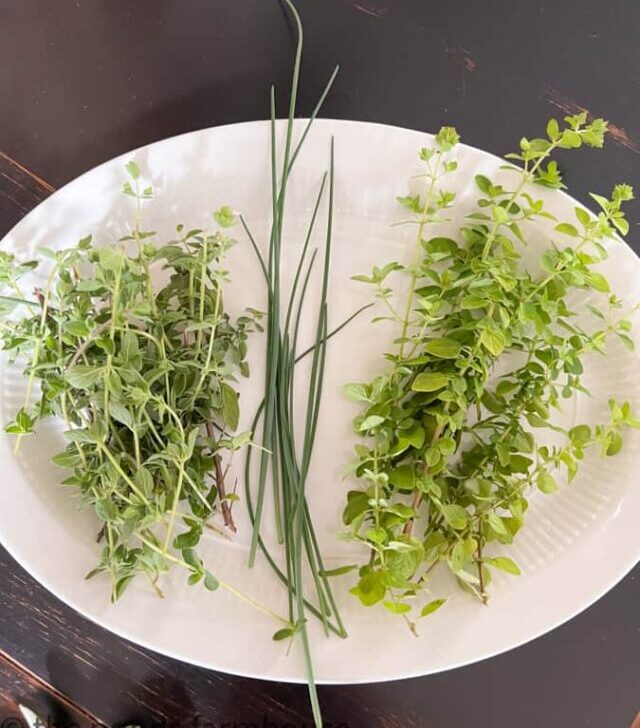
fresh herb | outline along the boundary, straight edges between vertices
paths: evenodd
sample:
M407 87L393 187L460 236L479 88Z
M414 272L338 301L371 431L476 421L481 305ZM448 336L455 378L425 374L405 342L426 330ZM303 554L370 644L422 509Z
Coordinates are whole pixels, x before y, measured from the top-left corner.
M276 115L274 89L271 93L271 163L272 225L266 262L245 222L245 228L261 263L269 293L267 328L265 397L254 422L254 433L262 419L261 451L256 486L252 488L251 452L247 451L245 479L246 498L254 528L248 564L253 566L259 548L277 576L287 587L290 626L275 633L274 640L291 639L298 635L302 643L313 716L316 727L323 724L316 690L310 645L307 630L307 612L322 620L326 635L332 632L344 638L346 634L325 570L306 497L306 488L320 409L327 342L346 322L331 333L328 329L328 291L332 236L334 187L334 149L331 141L328 171L319 183L312 214L292 285L287 294L282 290L281 257L286 198L290 173L309 129L334 81L337 70L331 76L297 144L293 144L293 123L299 79L303 36L299 15L290 0L285 2L296 24L298 39L292 82L284 148L279 161L276 141ZM320 208L326 195L327 201L324 249L322 253L320 296L316 317L314 345L308 350L299 353L299 337L302 312L318 251L311 244ZM276 529L279 543L284 547L284 568L280 569L260 534L269 470L272 478ZM304 422L300 429L294 411L295 366L305 356L311 357L311 371L307 385L307 400ZM315 597L307 596L304 572L309 572ZM300 443L295 435L299 428L303 433Z
M36 287L31 301L22 280L39 265L32 261L21 264L5 252L0 258L0 280L9 287L13 296L1 299L5 317L0 330L3 346L13 360L26 361L26 401L6 430L19 438L32 433L38 420L59 416L66 424L67 447L52 459L58 466L73 471L62 483L79 491L82 503L93 507L102 524L98 540L104 543L99 564L89 575L109 574L114 602L137 574L143 574L157 587L158 578L177 562L187 570L189 584L202 583L210 591L226 585L208 571L196 549L206 528L220 529L211 519L220 512L225 527L235 531L231 508L234 496L224 479L231 456L250 441L249 432L237 432L240 405L234 383L237 375L248 376L247 341L250 332L260 327L261 314L251 309L234 321L225 310L222 291L227 278L223 260L234 241L226 233L236 220L231 210L224 206L214 216L220 228L213 232L177 226L175 239L163 245L153 244L155 233L141 229L141 203L154 195L151 188L142 185L139 168L130 161L124 192L135 199L135 222L130 232L110 247L96 247L89 236L70 249L40 251L50 264L44 287ZM154 277L166 282L154 286Z
M365 485L349 493L343 517L352 537L368 546L370 554L352 591L365 606L380 603L415 627L408 614L416 598L425 592L429 573L439 564L446 564L463 587L485 602L492 568L518 575L519 568L509 557L491 557L485 548L491 543L510 544L523 524L531 487L548 494L558 487L555 471L562 467L571 480L587 448L598 445L604 455L615 455L622 445L621 432L625 426L639 426L628 405L611 401L611 422L593 428L582 424L567 430L554 425L552 412L583 389L583 357L588 351L603 354L607 337L617 336L631 349L630 322L597 265L607 257L606 241L629 229L621 205L634 196L629 185L616 185L610 199L593 195L601 210L596 217L576 206L574 222L556 221L535 195L535 184L558 189L564 186L556 162L550 157L556 149L602 146L607 122L580 114L547 124L547 138L521 140L519 152L507 156L522 165L505 167L517 177L510 189L483 176L475 177L480 196L462 228L448 236L426 237L426 229L436 223L445 223L456 196L440 186L443 178L457 170L453 150L458 142L456 130L445 127L436 135L434 145L419 151L425 169L423 193L398 199L410 216L402 222L416 226L415 256L410 266L394 261L356 278L372 286L400 334L388 356L389 368L371 382L347 385L347 394L363 406L354 428L362 439L352 469ZM540 257L540 272L525 268L518 248L526 243L529 224L552 220L555 226L554 239L570 240L567 247L552 242ZM568 302L570 293L588 291L601 302L588 308L592 321L584 323ZM536 432L550 429L562 434L565 443L553 447L539 443ZM410 279L406 301L398 300L391 279L398 272ZM493 373L498 360L510 370L497 378ZM441 604L432 602L422 609L423 617Z

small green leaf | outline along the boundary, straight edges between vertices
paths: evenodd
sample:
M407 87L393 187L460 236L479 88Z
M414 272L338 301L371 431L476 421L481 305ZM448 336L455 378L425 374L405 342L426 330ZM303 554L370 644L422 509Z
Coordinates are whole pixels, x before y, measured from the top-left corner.
M366 493L359 491L350 491L348 494L348 500L343 513L343 523L348 526L359 516L369 509L369 497Z
M361 602L364 606L372 606L382 600L386 593L386 588L383 582L382 574L379 572L369 572L362 576L356 586L350 589L350 593L358 597Z
M420 613L420 617L423 618L428 616L434 613L442 607L446 603L447 599L442 598L429 601L422 609Z
M275 641L282 641L290 638L294 636L296 631L293 627L287 627L278 630L275 632L272 638Z
M233 226L236 222L236 216L232 208L227 205L224 205L218 210L214 214L214 218L220 227L224 228L228 228Z
M552 493L558 490L558 485L556 481L549 473L545 471L541 471L538 476L536 483L537 486L540 491L546 494Z
M140 174L139 168L137 164L133 161L129 161L125 166L128 173L132 179L136 180L139 178Z
M104 375L104 368L95 366L77 364L66 372L66 378L73 388L85 390L89 389L102 382Z
M449 359L455 358L459 355L462 345L454 339L445 337L428 340L424 345L424 349L427 353L440 358Z
M600 292L606 293L610 293L610 286L605 276L599 272L591 270L588 274L588 279L591 286L596 290Z
M447 385L449 381L449 376L443 373L437 372L421 372L414 380L412 386L412 390L418 392L432 392L441 389Z
M384 601L383 604L386 609L390 612L398 615L405 614L411 611L410 605L400 602Z
M573 237L578 237L579 233L577 229L572 224L568 223L561 223L556 225L554 229L558 232Z
M504 557L485 558L485 562L507 573L514 575L521 575L521 570L511 558Z
M358 427L359 431L364 432L375 428L381 425L385 420L385 418L378 415L371 415L363 420Z
M368 393L368 389L366 385L357 383L352 383L344 386L345 393L350 399L354 401L369 402L370 400Z
M493 356L499 356L503 351L506 345L506 339L504 335L500 330L486 328L481 331L480 342Z
M500 536L509 536L509 533L507 529L503 519L495 513L491 512L486 516L489 526Z
M204 584L206 589L210 591L216 591L220 586L220 582L209 570L205 571Z
M326 570L320 570L320 575L326 577L331 577L340 576L351 572L359 568L357 564L351 564L330 569Z
M393 468L389 473L389 482L398 489L408 491L413 490L416 480L413 467L410 465L406 464Z
M222 417L232 432L238 428L240 411L239 410L238 395L232 387L225 382L221 382L222 406Z
M448 525L455 530L462 530L467 527L468 519L468 514L466 510L457 504L443 504L440 509Z
M556 141L560 136L559 126L557 121L553 118L548 121L547 125L546 130L547 135L551 141Z
M109 399L109 413L113 419L132 430L134 426L133 416L123 403L114 398Z

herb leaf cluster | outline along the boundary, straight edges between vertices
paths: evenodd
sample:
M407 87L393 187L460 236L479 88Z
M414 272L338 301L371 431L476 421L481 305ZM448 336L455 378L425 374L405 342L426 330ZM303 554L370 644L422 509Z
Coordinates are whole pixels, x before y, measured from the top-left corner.
M226 529L236 530L230 508L235 495L224 483L229 457L250 440L249 432L238 433L239 406L235 383L237 376L248 376L247 338L259 326L260 312L250 309L234 321L225 310L222 290L227 278L223 260L234 241L227 233L236 218L228 206L214 214L218 228L211 232L177 226L175 239L156 245L154 233L140 228L141 203L154 195L151 187L143 187L138 167L131 161L123 192L135 199L135 222L130 232L110 247L96 247L88 236L73 247L57 251L41 249L42 261L19 262L4 252L0 258L0 280L11 290L1 301L6 316L0 331L3 349L15 360L24 362L28 383L24 405L5 429L19 438L32 434L38 420L58 416L66 422L67 447L52 459L58 466L73 471L62 483L77 490L83 504L92 506L102 525L98 539L104 544L99 564L88 576L104 572L111 577L113 601L119 598L136 574L143 574L153 583L176 562L189 570L189 583L201 582L211 590L221 584L206 568L196 550L205 528L215 527L210 518L220 512ZM46 260L49 266L46 284L29 293L24 286L25 277ZM155 277L166 282L154 285Z
M521 139L519 151L508 156L515 183L508 188L480 174L475 179L479 195L474 210L451 236L427 237L427 229L435 223L445 223L456 196L442 187L443 179L455 173L457 165L452 151L460 139L452 127L441 128L433 145L419 151L425 172L423 193L397 198L410 217L402 222L417 227L415 257L409 266L393 261L355 279L372 286L386 313L400 330L386 370L370 382L346 385L346 393L363 407L353 426L361 439L352 468L363 487L351 491L342 517L351 537L367 545L371 557L359 569L359 578L352 591L365 606L382 602L389 611L403 615L413 629L412 611L417 598L427 592L428 575L438 564L446 564L462 587L486 602L492 568L518 575L519 567L507 556L490 557L485 547L491 543L510 544L524 523L530 487L549 494L558 488L556 471L561 467L571 481L587 448L596 446L608 457L620 451L624 426L639 426L627 403L610 402L611 420L594 428L582 423L566 431L554 424L553 413L583 388L583 358L589 351L604 354L605 340L616 335L631 349L630 321L597 265L607 257L606 241L629 229L621 206L634 195L629 185L616 185L610 198L592 195L601 210L596 217L576 206L574 221L557 221L535 194L535 185L563 188L562 176L552 156L555 150L602 146L607 122L580 114L547 124L547 138ZM526 243L529 224L552 221L555 239L562 238L570 245L549 244L540 257L538 271L524 266L520 250ZM590 323L584 321L584 311L572 310L568 298L573 292L590 291L599 302L589 306ZM392 277L399 274L410 278L406 300L399 300ZM432 613L445 602L438 598L417 609L421 617ZM561 435L562 445L545 445L544 430ZM498 362L509 371L499 376L493 374Z

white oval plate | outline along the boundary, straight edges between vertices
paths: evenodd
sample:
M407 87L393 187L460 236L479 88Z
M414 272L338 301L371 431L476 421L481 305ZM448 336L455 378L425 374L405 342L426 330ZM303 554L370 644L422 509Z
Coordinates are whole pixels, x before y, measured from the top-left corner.
M317 679L325 683L373 682L434 673L503 652L552 629L587 607L619 581L640 557L640 493L636 481L640 466L639 432L629 432L621 455L604 461L590 453L575 481L553 496L534 495L525 528L510 551L525 573L520 577L496 576L488 609L458 591L443 574L433 580L433 595L452 597L444 608L421 624L419 640L398 619L381 608L365 609L348 593L352 574L333 581L350 637L325 639L316 623L310 623ZM49 455L61 448L60 428L53 422L24 444L16 457L10 436L0 435L0 461L4 475L0 496L0 534L3 545L29 572L60 599L104 627L139 644L181 660L230 673L284 681L304 680L301 654L272 639L275 623L225 592L188 587L183 572L172 572L163 586L167 598L158 599L142 578L133 582L118 605L110 605L107 579L83 580L98 558L97 525L90 511L80 511L68 490L57 485L64 473L50 464ZM255 122L199 131L156 143L111 161L79 177L36 208L5 237L1 247L27 257L39 246L66 247L91 232L100 244L109 244L125 233L133 212L131 200L120 193L126 160L135 159L157 194L143 209L144 226L168 238L179 221L196 228L211 223L211 211L226 203L244 214L260 241L265 242L269 216L268 123ZM392 259L407 259L412 231L389 225L403 214L394 198L407 192L411 175L421 172L416 152L431 139L423 133L368 123L322 120L315 124L297 164L288 199L286 254L298 251L322 172L326 169L330 136L335 136L337 166L335 240L331 285L331 323L333 327L368 300L370 291L349 277ZM357 410L341 393L343 383L371 378L384 365L380 357L395 333L383 324L371 325L368 311L330 343L320 428L307 490L328 566L350 563L354 547L336 538L348 483L342 476L354 443L350 422ZM260 601L284 614L285 593L261 559L253 572L245 568L250 530L241 502L234 507L240 533L231 541L211 534L202 546L209 569ZM590 359L585 379L593 397L582 397L565 417L593 423L606 420L609 395L640 404L638 356L612 341L607 358ZM238 229L239 243L228 260L232 279L226 298L231 311L265 306L264 288L253 253ZM475 198L474 174L504 177L498 157L461 145L457 152L459 167L447 186L458 194L454 227ZM604 269L618 294L631 306L640 280L640 262L624 243L615 243ZM264 340L256 334L250 350L254 376L241 387L242 426L248 426L261 395ZM23 377L3 362L0 372L0 422L10 420L24 397ZM537 189L552 211L572 220L574 202L564 194ZM528 230L530 252L545 239L539 227ZM310 333L314 315L312 305L303 324ZM241 484L241 460L233 465Z

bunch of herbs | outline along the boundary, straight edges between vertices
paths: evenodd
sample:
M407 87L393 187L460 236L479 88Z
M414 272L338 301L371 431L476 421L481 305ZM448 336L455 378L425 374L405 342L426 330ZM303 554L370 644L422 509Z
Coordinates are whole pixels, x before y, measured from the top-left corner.
M587 448L597 445L606 457L620 451L624 426L639 426L627 403L610 402L611 420L593 428L583 423L566 430L556 424L552 413L585 388L582 383L583 359L588 352L603 354L607 337L616 336L632 349L631 322L598 266L607 256L607 242L629 229L621 205L634 196L629 185L617 185L609 198L593 195L601 210L596 217L576 206L574 221L557 221L535 194L535 185L558 189L565 186L553 154L556 149L601 148L607 123L582 114L548 122L546 138L520 140L520 151L507 157L517 163L504 166L516 179L509 188L478 174L475 180L480 196L463 226L450 236L426 236L429 226L446 224L456 196L442 187L442 179L456 173L455 148L460 138L452 127L441 128L431 147L422 148L424 191L397 199L411 216L402 221L417 228L414 260L409 266L393 261L355 278L373 287L386 315L400 330L386 370L371 382L346 385L347 394L363 406L354 424L361 441L352 470L363 482L363 488L349 492L343 517L351 538L366 544L370 554L352 591L365 606L381 603L415 629L414 615L427 616L442 606L444 599L426 600L428 576L438 564L446 564L461 586L485 602L492 568L518 575L520 567L507 556L488 556L487 544L510 544L523 524L530 487L549 494L558 488L556 469L563 468L571 481ZM552 241L540 256L538 271L524 265L521 254L531 224L552 221L555 236L570 240L564 247ZM571 293L588 293L596 302L575 312L570 303ZM397 273L409 278L409 290L404 301L391 281ZM549 429L564 441L552 446L537 435ZM498 361L507 373L494 375Z

